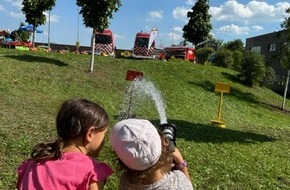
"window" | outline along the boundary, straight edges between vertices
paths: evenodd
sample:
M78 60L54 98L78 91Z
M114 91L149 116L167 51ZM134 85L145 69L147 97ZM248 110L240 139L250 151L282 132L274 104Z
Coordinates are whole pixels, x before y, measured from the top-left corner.
M271 52L276 50L276 44L270 44L268 50Z
M254 46L253 48L252 46L250 50L253 51L260 53L261 51L261 46Z

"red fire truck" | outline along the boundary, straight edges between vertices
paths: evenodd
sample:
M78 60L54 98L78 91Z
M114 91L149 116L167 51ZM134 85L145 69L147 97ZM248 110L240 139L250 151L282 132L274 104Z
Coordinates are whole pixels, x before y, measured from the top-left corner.
M102 33L100 32L96 32L95 35L95 54L98 55L112 56L113 58L115 55L115 50L113 34L111 30L107 29L105 29Z
M194 61L195 57L194 54L194 50L196 50L192 47L182 46L172 46L168 47L164 48L164 49L167 55L168 53L170 57L171 56L174 56L176 58L180 58L185 60L186 61Z
M153 41L153 42L149 49L148 48L149 41L150 35L150 33L140 32L139 31L136 35L133 49L132 56L133 58L150 59L155 59L156 55L155 54L155 41Z

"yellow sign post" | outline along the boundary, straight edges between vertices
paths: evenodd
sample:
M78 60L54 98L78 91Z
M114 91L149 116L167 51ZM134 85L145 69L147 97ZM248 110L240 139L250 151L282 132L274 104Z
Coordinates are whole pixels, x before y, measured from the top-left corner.
M211 123L212 125L224 128L226 127L224 122L222 120L221 122L221 117L222 105L223 93L229 93L230 91L230 85L229 83L217 82L215 86L215 92L219 92L221 93L220 98L218 111L218 115L217 120L211 120Z

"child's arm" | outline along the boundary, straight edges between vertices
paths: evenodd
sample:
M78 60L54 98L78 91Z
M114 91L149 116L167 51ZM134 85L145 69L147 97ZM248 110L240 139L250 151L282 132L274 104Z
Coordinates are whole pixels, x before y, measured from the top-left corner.
M185 160L183 158L180 152L176 147L174 151L174 152L171 153L171 155L173 159L175 162L175 164L180 171L182 171L189 180L190 182L191 180L187 166L187 164Z
M103 181L94 182L89 185L89 190L104 190L104 187L106 183L106 180L101 180Z

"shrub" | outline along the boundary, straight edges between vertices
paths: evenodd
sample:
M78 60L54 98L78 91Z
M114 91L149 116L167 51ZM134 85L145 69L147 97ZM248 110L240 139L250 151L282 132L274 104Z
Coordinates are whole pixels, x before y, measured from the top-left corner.
M196 62L203 64L204 64L208 61L210 56L214 51L214 49L209 47L204 47L206 48L201 48L196 50L195 53L195 55L198 61Z
M271 67L267 67L266 70L264 78L262 84L262 86L264 86L268 88L272 88L274 84L275 80L276 73L274 69Z
M257 52L250 51L246 51L244 54L244 57L241 66L241 70L238 76L243 83L251 87L258 85L258 86L261 85L261 84L265 77L266 68L265 64L265 60L263 55Z
M214 65L226 68L231 68L233 64L233 55L232 51L226 49L222 49L216 52L215 57L213 61Z
M236 71L241 71L241 66L243 59L243 52L238 50L234 50L232 55L233 57L233 62L232 69Z

